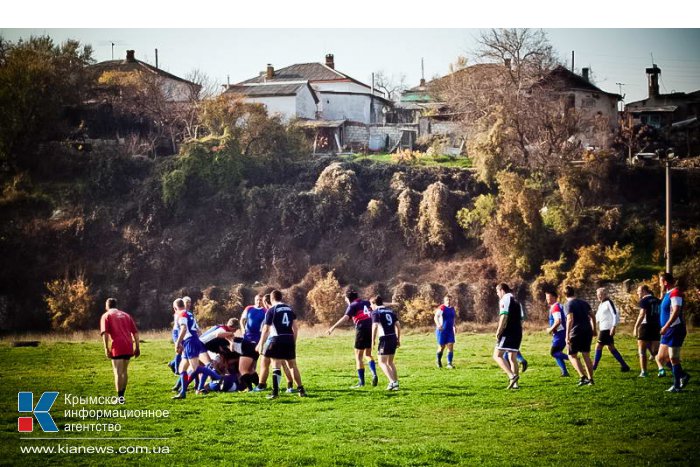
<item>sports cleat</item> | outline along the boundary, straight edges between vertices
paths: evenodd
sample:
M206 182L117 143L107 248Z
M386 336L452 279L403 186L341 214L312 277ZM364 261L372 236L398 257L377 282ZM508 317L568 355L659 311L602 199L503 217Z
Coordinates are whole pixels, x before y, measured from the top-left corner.
M519 381L519 375L513 375L509 380L509 385L508 383L507 389L512 389L515 384L516 386L518 379Z
M174 374L177 374L177 368L175 366L175 362L173 361L171 361L167 364L170 369L171 369Z
M680 389L685 388L685 387L690 379L690 375L688 373L684 373L684 374L680 379Z
M658 377L665 377L666 375L666 370L663 368L662 368L658 370Z
M522 363L522 373L526 372L528 368L528 364L527 360L523 360Z
M397 380L393 385L392 389L390 390L397 391L399 390L399 384Z
M276 399L280 396L278 394L273 392L273 393L270 394L266 396L266 398L272 400L272 399Z
M260 392L267 391L267 387L263 386L257 386L252 389L252 392Z
M590 386L596 385L595 384L593 379L588 379L587 381L587 385Z
M439 361L437 361L436 364L437 368L442 368L442 363Z
M630 367L628 366L624 366L622 367L621 368L621 372L626 373L624 372L628 372L630 371Z
M449 363L446 368L449 369L455 369L455 366L453 364Z
M648 375L649 374L645 371L641 371L639 375L640 378L646 378Z
M184 399L187 397L183 394L177 394L173 396L172 395L172 399Z
M307 393L306 392L303 388L298 390L299 397L307 397Z
M298 392L293 388L287 388L285 392L290 394L293 393Z
M666 392L676 393L680 393L681 392L681 388L677 388L674 384L674 386L671 386L668 390L667 388Z
M560 377L570 377L570 375L567 371L566 373L561 373Z
M516 383L510 388L513 389L518 389L520 388L518 384Z
M359 383L355 385L350 387L350 389L357 389L364 388L365 386L365 384L363 384Z
M372 377L371 383L373 387L376 387L378 383L378 378L376 374Z
M198 395L207 395L209 391L205 389L199 390L199 389L194 392Z
M579 379L578 386L584 386L589 384L589 380L585 377L582 377Z

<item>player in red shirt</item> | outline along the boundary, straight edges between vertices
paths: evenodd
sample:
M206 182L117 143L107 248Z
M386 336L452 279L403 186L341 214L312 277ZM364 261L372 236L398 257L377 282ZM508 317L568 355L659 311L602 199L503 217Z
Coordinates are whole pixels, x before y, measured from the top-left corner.
M117 309L117 300L109 297L106 301L106 311L102 316L100 322L100 330L103 340L106 358L111 358L115 381L115 386L119 397L123 398L126 389L128 378L127 370L130 358L140 356L140 350L138 332L135 322L130 315Z

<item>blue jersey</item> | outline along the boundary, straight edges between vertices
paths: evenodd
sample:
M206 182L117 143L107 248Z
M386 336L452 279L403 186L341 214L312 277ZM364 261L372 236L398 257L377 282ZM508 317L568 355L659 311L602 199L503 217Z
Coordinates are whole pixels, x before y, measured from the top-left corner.
M244 335L245 339L255 343L259 342L261 335L261 329L265 318L266 310L263 308L258 308L251 306L246 307L247 314Z
M295 314L289 306L283 303L278 303L267 310L265 317L264 324L270 326L270 337L289 335L294 336L293 327L293 323L296 318Z
M549 314L549 326L552 327L557 319L560 320L560 324L553 330L555 334L565 332L566 328L566 317L564 309L560 303L555 303L550 307Z
M449 307L443 304L438 308L442 311L443 327L443 331L447 331L451 332L454 327L456 312L453 307Z
M660 323L661 327L665 326L671 316L672 306L676 306L680 308L679 316L669 326L672 327L684 324L682 312L683 300L683 294L676 287L666 293L664 296L660 306Z
M395 326L398 320L394 313L391 309L381 306L372 315L372 322L379 324L378 335L380 336L396 336L396 328Z
M185 341L193 337L199 337L199 328L195 318L192 312L188 311L184 311L179 314L178 321L178 326L184 325L186 326L183 341Z

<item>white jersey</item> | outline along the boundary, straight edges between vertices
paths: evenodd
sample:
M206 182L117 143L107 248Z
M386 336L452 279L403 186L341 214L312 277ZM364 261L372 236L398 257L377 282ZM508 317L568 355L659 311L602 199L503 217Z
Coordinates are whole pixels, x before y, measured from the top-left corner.
M617 326L620 323L619 314L610 299L606 299L599 304L596 314L596 322L598 323L600 331L608 331Z

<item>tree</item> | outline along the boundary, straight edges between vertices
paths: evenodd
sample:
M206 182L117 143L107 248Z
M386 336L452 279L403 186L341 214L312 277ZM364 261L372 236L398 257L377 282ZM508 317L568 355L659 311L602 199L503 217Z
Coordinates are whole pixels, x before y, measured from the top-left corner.
M405 74L391 75L382 70L381 70L374 73L374 88L384 92L386 98L391 101L397 101L403 91L407 89L407 86L405 82L406 77Z
M67 135L69 128L63 117L66 108L80 104L87 88L88 77L84 67L93 62L91 45L82 45L76 40L68 40L57 46L49 36L33 36L26 40L20 40L15 43L0 39L0 133L0 162L5 168L14 169L24 155L29 154L41 142Z

